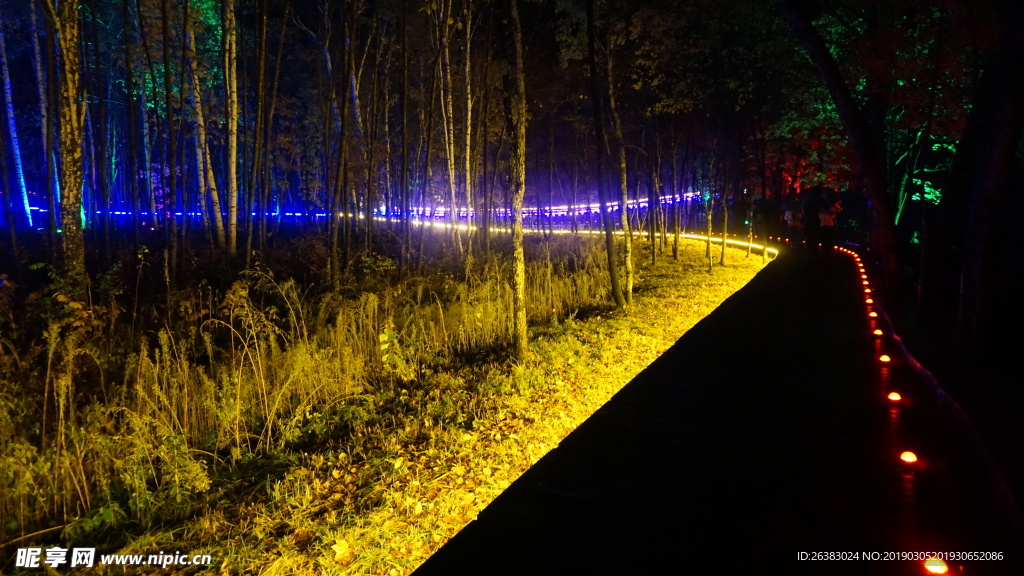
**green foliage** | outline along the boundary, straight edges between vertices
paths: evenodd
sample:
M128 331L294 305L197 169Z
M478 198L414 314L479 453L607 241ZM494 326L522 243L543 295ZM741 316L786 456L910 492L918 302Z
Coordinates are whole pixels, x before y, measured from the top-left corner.
M63 537L71 541L85 541L96 538L98 533L119 528L127 518L127 514L123 511L117 502L110 502L105 505L93 510L71 522L64 530Z
M913 183L922 187L922 192L915 192L911 199L915 201L925 201L933 205L937 205L941 202L942 194L942 190L934 186L931 181L919 178L913 178Z
M799 184L806 187L828 183L833 186L843 182L852 183L856 180L853 157L833 102L820 86L794 98L791 102L792 107L767 129L764 136L766 143L766 155L770 164L780 165L792 184Z
M362 251L356 256L352 265L352 270L358 283L359 289L365 292L377 292L383 289L391 283L390 281L398 269L396 262L392 259L373 252Z

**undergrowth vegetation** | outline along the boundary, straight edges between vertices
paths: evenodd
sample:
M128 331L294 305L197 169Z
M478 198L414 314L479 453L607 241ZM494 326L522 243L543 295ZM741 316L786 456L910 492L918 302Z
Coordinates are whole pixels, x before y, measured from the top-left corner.
M526 289L532 333L531 358L516 366L507 360L512 321L510 275L503 260L482 261L466 270L401 276L393 260L374 254L362 254L351 268L350 289L338 294L301 281L285 267L257 265L220 290L200 281L188 290L166 290L163 307L145 306L145 254L140 252L132 275L119 269L94 284L92 302L78 302L63 294L59 279L25 295L10 280L0 283L0 540L5 552L32 543L97 546L100 550L145 553L174 548L191 553L209 553L226 572L408 573L524 470L759 268L760 259L735 258L736 264L707 274L696 243L681 258L645 272L641 296L631 311L610 313L601 245L588 239L560 237L529 245Z

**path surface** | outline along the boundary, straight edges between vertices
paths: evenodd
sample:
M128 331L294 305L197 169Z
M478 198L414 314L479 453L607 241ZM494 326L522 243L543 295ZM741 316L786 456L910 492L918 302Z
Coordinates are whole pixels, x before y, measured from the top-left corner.
M930 389L902 362L887 335L873 337L865 296L853 258L837 255L826 262L814 262L783 255L693 329L503 493L472 522L418 569L414 576L566 574L571 575L744 574L924 574L923 562L865 560L865 554L921 551L1002 553L1003 561L949 562L951 574L1024 574L1024 552L1014 514L958 421L934 401ZM798 561L800 552L857 552L859 561ZM921 457L916 466L904 465L898 455L909 448ZM893 389L904 395L899 403L886 399ZM877 361L881 352L894 356L888 365Z

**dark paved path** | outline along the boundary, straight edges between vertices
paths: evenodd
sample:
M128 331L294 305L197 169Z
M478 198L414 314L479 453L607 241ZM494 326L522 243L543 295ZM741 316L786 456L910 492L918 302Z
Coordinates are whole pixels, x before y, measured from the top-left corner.
M888 336L872 336L861 280L851 258L839 255L827 262L810 262L787 255L777 260L696 327L527 472L426 563L414 575L575 574L630 575L687 574L924 574L923 562L864 560L864 552L1002 552L1003 561L950 562L950 574L1024 574L1024 552L1015 514L959 422L935 399L933 391L902 361ZM858 552L862 559L846 561L798 561L799 552ZM903 465L898 455L908 448L921 456L917 466ZM885 395L899 389L905 399L894 404ZM881 352L894 356L886 366L876 360Z

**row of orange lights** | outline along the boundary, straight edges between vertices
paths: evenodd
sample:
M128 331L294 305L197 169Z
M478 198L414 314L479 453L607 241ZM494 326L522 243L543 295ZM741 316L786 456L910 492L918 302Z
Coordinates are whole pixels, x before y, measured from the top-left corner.
M855 261L861 280L863 288L871 332L875 337L876 349L879 353L881 346L880 339L884 335L884 331L876 326L877 311L874 310L874 301L872 297L872 291L865 267L859 256L854 252L842 247L837 247L836 250L851 256ZM925 560L923 566L925 573L932 574L948 574L948 566L941 558L932 557ZM901 452L899 458L906 465L915 465L918 461L918 456L913 452L908 450ZM888 371L887 364L893 360L886 354L879 354L877 359L882 365L881 369L884 377L887 377ZM903 398L898 391L890 391L887 396L888 400L894 403L900 402Z

